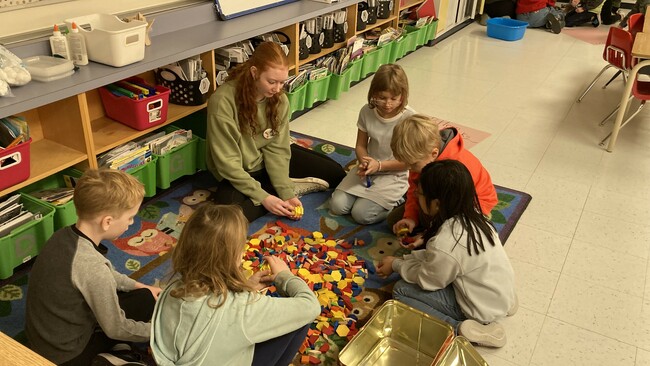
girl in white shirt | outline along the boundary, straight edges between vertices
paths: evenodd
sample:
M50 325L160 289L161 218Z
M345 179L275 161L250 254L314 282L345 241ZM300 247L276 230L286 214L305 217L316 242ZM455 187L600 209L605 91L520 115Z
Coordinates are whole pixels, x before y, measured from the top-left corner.
M426 250L415 251L401 258L389 256L383 258L377 269L379 276L387 276L395 271L403 278L396 284L393 291L394 299L448 322L458 333L474 343L492 347L503 347L506 342L505 329L496 321L508 315L513 315L517 307L513 269L494 228L482 213L470 173L462 163L454 160L439 160L429 164L422 170L417 192L420 208L434 219L424 235Z

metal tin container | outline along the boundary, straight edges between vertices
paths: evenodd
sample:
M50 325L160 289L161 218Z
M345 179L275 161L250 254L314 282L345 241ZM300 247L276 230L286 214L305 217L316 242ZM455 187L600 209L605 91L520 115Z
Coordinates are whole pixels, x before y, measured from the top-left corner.
M368 322L348 344L339 353L339 363L346 366L375 365L432 365L434 361L442 357L443 353L453 341L454 335L453 328L449 324L395 300L388 300L382 305Z

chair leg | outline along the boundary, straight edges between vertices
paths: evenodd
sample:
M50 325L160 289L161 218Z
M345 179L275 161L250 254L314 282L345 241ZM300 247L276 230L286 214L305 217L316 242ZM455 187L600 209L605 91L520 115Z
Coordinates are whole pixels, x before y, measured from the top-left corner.
M620 107L620 104L617 104L616 108L606 117L599 123L599 126L603 126L607 121L617 113ZM628 100L628 104L634 98L632 95Z
M618 70L602 88L603 89L604 89L614 80L620 75L623 73L621 70ZM625 81L625 76L624 79Z
M593 80L583 93L579 97L576 102L581 102L581 101L585 96L593 87L597 81L606 70L612 66L611 64L607 64L598 74Z
M644 106L646 101L644 100L643 100L637 110L627 119L622 123L620 128L622 128L629 122L637 115L640 113ZM610 138L612 133L610 132L599 144L599 146L605 146L605 144L609 138Z

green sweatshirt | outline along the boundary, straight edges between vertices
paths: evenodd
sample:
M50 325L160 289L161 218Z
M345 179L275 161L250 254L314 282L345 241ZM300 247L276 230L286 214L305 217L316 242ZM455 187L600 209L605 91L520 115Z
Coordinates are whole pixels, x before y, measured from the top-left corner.
M290 114L289 103L286 95L282 94L278 114L281 119L278 134L269 138L264 138L264 132L271 127L266 118L266 111L267 103L265 99L257 104L257 133L253 136L240 132L238 117L238 105L235 99L236 83L232 80L219 87L211 97L208 104L207 139L208 148L207 157L207 167L219 181L226 179L239 191L250 198L256 206L270 194L263 189L258 181L251 177L250 173L266 168L274 188L283 201L295 197L293 183L289 178L289 163L291 155L289 135L289 118Z

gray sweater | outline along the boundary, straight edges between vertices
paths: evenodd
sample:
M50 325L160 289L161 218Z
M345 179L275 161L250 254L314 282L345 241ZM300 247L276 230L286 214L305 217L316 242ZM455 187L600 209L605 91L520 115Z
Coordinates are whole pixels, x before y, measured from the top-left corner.
M125 341L144 342L149 339L150 324L127 319L118 302L117 291L129 291L135 288L136 281L115 271L110 262L97 250L95 245L77 229L72 226L57 231L45 244L30 273L26 303L26 321L25 330L33 350L53 362L58 364L71 360L82 352L96 328L100 327L109 338Z

